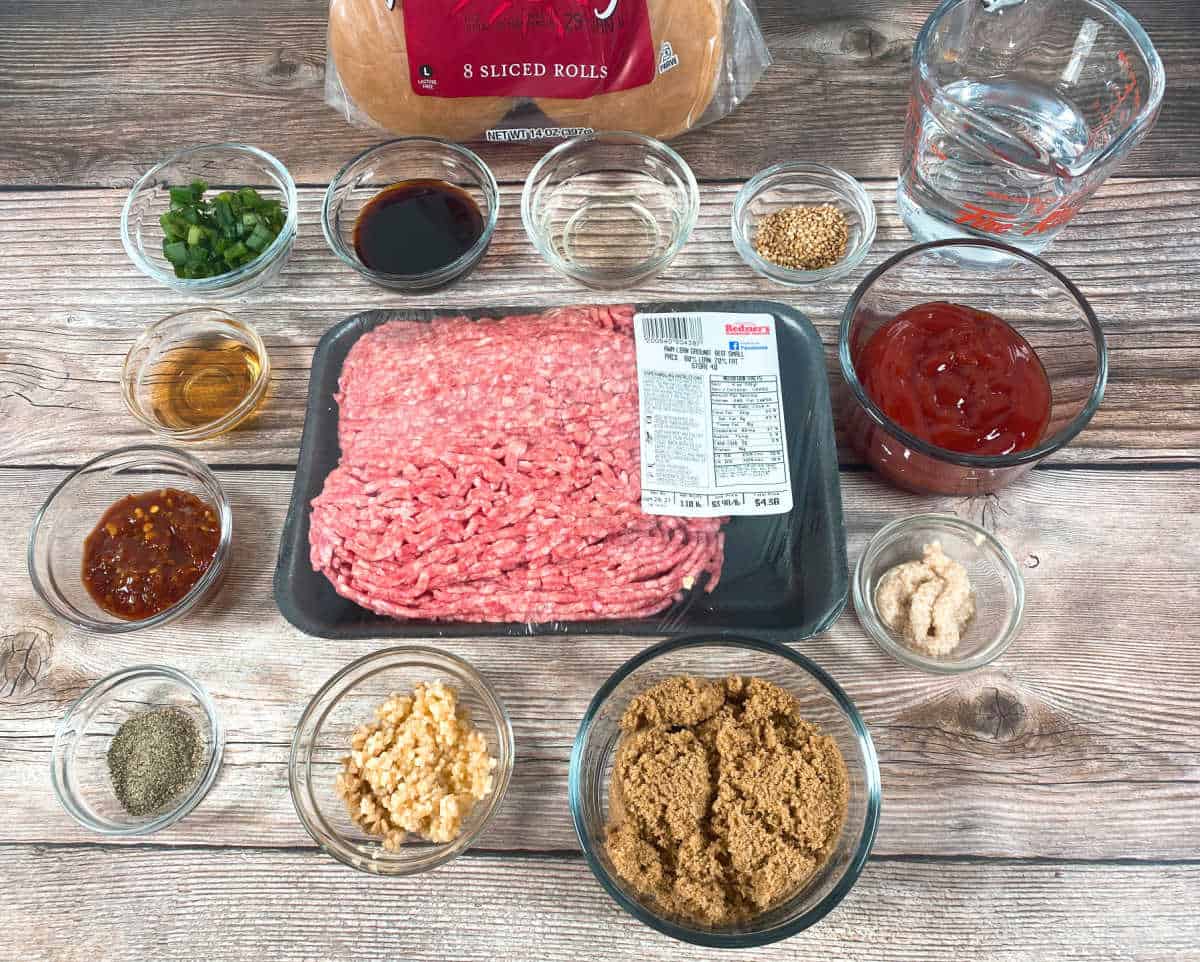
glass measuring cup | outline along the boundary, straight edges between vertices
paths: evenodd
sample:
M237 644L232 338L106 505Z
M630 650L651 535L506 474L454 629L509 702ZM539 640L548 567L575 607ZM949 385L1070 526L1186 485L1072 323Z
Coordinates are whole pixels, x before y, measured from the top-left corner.
M913 85L897 198L900 214L918 242L970 235L1001 240L1036 254L1044 250L1124 157L1154 126L1165 88L1164 66L1144 30L1124 9L1109 0L943 0L919 33L914 52Z

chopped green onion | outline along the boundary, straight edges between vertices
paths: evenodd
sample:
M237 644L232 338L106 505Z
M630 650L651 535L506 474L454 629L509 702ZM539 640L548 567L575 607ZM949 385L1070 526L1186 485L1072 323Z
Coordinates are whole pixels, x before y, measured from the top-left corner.
M163 232L163 253L180 278L199 278L217 276L250 263L262 253L283 230L285 215L280 200L263 198L255 189L246 187L233 191L223 191L206 201L204 195L208 188L203 180L195 180L190 185L169 188L170 208L160 216L159 222Z
M187 262L187 245L179 241L169 243L164 244L163 251L165 257L176 269L177 276L182 276L178 272L179 267Z
M257 253L261 253L264 248L272 241L275 235L260 223L245 241L246 246Z

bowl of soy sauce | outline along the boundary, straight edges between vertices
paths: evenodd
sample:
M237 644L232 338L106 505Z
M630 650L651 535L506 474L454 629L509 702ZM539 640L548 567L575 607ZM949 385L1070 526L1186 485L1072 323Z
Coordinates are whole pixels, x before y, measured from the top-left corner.
M330 184L324 199L322 218L323 233L335 255L376 284L407 292L429 291L445 287L470 273L485 255L496 227L500 193L493 173L476 153L460 145L434 138L413 137L393 140L369 149L347 163Z

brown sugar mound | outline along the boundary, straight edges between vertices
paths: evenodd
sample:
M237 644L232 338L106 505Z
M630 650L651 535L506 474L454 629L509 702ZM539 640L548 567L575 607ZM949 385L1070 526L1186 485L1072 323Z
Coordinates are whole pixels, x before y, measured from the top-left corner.
M438 136L452 140L468 140L493 127L511 108L515 101L498 97L445 98L419 95L412 89L406 42L402 2L397 2L391 10L382 0L332 0L329 16L329 49L332 62L326 69L335 68L343 91L355 107L377 124L399 134Z
M633 698L621 719L622 735L612 779L606 850L618 875L663 914L712 927L734 925L760 915L797 892L822 866L836 844L846 813L850 785L844 760L834 740L802 718L795 698L783 688L761 679L733 677L715 681L686 677L669 678Z

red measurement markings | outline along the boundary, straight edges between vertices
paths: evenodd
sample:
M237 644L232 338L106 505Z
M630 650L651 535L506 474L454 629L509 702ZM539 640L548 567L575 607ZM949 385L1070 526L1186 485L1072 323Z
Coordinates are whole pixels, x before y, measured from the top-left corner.
M1046 216L1037 222L1030 225L1023 231L1024 235L1040 234L1063 226L1075 216L1082 202L1077 203L1064 203L1054 209Z
M1095 145L1098 141L1111 139L1117 130L1124 128L1140 111L1142 103L1139 84L1136 72L1125 50L1116 54L1126 81L1117 95L1101 113L1089 134L1089 145Z
M1000 235L1009 233L1016 225L1016 218L975 204L963 203L955 222L978 230Z

